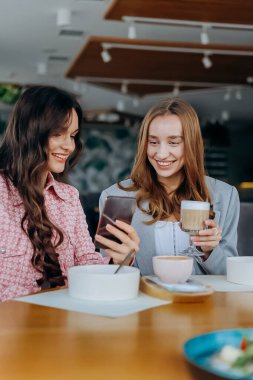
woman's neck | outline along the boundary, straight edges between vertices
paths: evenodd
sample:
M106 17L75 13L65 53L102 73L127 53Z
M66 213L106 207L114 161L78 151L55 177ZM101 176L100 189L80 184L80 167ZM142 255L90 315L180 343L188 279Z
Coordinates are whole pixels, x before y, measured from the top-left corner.
M48 175L49 172L47 171L43 173L41 179L41 186L43 190L46 186Z
M176 173L176 174L170 177L162 178L158 178L160 182L165 188L167 193L170 195L176 191L182 182L183 178L183 174L180 172L181 173Z

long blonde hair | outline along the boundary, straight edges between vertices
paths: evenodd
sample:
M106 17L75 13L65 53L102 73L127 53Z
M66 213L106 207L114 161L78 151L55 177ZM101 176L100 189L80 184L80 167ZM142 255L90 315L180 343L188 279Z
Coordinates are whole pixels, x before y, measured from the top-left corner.
M122 189L129 191L137 191L137 204L140 209L153 217L149 224L153 223L159 220L166 220L173 214L179 221L180 209L180 202L184 199L202 201L210 201L210 195L205 182L204 153L204 149L198 117L192 106L182 99L178 98L170 98L161 101L149 110L142 123L139 134L137 151L130 177L133 183L129 186L125 187L120 183L117 185ZM158 116L165 116L173 114L177 116L180 120L182 125L184 145L184 165L182 169L183 178L182 181L176 190L168 194L163 184L158 181L156 172L150 163L147 157L148 133L151 122ZM144 209L141 202L149 200L149 209Z

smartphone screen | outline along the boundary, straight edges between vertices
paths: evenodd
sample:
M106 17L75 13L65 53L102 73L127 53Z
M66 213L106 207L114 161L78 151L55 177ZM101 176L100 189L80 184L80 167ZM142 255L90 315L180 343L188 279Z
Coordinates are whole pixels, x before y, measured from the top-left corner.
M132 219L136 206L136 200L135 198L120 196L108 196L105 202L103 210L100 217L96 233L100 235L121 244L121 241L118 239L108 231L106 229L106 225L110 224L114 225L116 220L119 220L129 224L131 224ZM95 240L95 244L96 248L103 249L108 248L103 245Z

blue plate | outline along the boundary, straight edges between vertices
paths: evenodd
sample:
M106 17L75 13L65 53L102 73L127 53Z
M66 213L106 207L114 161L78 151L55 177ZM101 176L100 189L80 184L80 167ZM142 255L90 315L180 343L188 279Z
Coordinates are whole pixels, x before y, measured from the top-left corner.
M225 344L239 347L243 336L253 339L253 329L234 329L232 330L222 330L196 336L186 341L183 348L184 350L184 354L189 363L195 367L209 374L210 379L210 374L214 374L213 378L240 380L253 380L253 375L247 376L228 368L224 368L213 361L213 356L221 350Z

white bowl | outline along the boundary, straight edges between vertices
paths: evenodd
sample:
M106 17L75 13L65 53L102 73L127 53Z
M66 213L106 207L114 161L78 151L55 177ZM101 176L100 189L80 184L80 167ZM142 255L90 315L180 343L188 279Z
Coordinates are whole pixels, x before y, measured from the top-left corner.
M192 272L193 264L193 258L186 256L153 256L152 259L154 273L165 283L184 283L190 276Z
M118 265L85 265L72 267L68 271L68 277L69 295L75 298L83 299L87 300L106 301L125 300L137 297L139 288L140 272L138 268L133 267L123 266L117 274L113 274L118 267Z
M227 281L239 284L246 285L253 285L253 257L251 256L241 256L237 257L228 257L226 262L227 268Z

